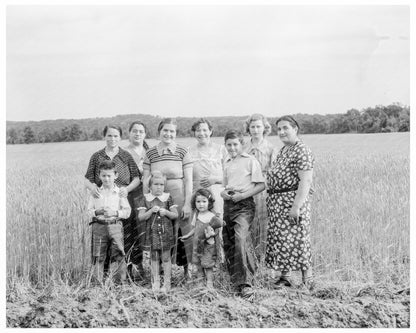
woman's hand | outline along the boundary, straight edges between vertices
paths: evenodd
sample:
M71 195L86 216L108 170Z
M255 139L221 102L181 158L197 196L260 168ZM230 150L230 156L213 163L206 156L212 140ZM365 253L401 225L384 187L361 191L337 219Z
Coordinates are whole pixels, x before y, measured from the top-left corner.
M182 211L181 217L182 219L186 219L190 217L191 215L191 209L190 205L184 205Z
M119 190L120 197L124 197L126 198L128 194L127 188L125 187L120 187Z
M293 224L297 224L299 221L300 211L300 207L296 206L297 205L292 205L292 206L288 214L289 219Z

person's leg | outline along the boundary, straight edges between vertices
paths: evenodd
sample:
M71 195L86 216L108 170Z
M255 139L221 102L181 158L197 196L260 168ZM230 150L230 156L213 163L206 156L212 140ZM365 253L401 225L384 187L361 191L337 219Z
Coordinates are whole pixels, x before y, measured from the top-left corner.
M179 241L178 244L178 248L180 243L181 245L181 254L185 257L184 272L185 279L187 279L191 278L191 268L193 248L193 239L194 238L190 237L189 238L183 241ZM191 219L180 219L179 221L180 231L180 235L184 235L188 233L192 230L192 226L190 220ZM179 253L179 248L178 251Z
M157 250L151 250L151 280L152 290L155 291L159 291L160 287L160 275L159 268L160 270L159 263L159 259L160 261L159 255L159 251Z
M121 222L114 224L108 226L108 230L111 241L111 261L110 270L113 276L116 283L123 283L126 281L127 267L125 260L124 243L123 226Z
M206 283L207 287L213 289L213 268L206 268L205 271L206 279Z
M93 270L92 275L99 283L103 282L105 270L105 264L107 258L109 263L109 257L107 257L107 253L111 252L109 244L109 240L106 226L96 223L92 223L92 235L91 244L92 256Z
M222 234L224 253L225 262L229 273L230 274L231 282L234 283L233 278L234 280L234 262L235 244L235 240L234 223L231 219L230 214L230 209L233 203L225 200L224 205L224 220L226 224L222 229Z
M161 290L163 292L169 292L171 288L171 268L172 264L170 259L170 250L165 250L164 252L163 250L161 257L162 257L162 261L164 278L163 286Z
M257 264L251 237L250 226L254 216L254 202L248 200L240 204L238 209L235 213L235 218L233 219L235 223L234 229L235 233L235 260L234 264L237 277L237 285L243 286L251 286L254 275L257 268Z

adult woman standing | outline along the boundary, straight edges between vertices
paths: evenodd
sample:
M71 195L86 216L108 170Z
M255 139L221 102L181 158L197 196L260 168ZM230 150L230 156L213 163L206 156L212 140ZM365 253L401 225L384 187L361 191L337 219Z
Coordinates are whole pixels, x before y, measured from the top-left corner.
M256 157L261 166L263 176L266 178L266 174L270 167L274 153L274 148L271 144L265 137L271 133L271 126L266 117L260 114L253 114L246 120L245 125L246 132L251 136L250 141L246 142L243 148L245 152ZM267 232L268 217L267 214L266 202L267 194L265 190L254 196L256 211L252 226L253 244L257 253L263 261L265 255Z
M201 118L194 123L191 129L194 135L197 140L197 144L191 147L189 151L193 161L193 192L201 188L208 188L213 194L215 200L214 205L214 211L222 216L223 212L223 200L220 194L224 188L222 184L223 178L223 172L222 167L224 159L227 153L224 146L212 142L211 138L213 131L212 125L207 119Z
M314 159L311 151L298 137L299 125L292 116L283 116L276 121L278 135L284 145L279 152L267 175L268 193L267 204L270 220L268 230L266 255L265 260L268 267L281 272L277 285L292 286L289 278L291 270L301 270L303 284L309 288L312 286L311 252L310 247L310 214L311 210L309 196L311 189L313 175Z
M117 173L118 175L114 183L120 188L120 196L129 197L131 192L140 185L140 172L132 156L125 150L118 146L123 132L120 127L115 125L107 125L103 131L103 135L106 142L106 147L92 154L85 176L84 184L89 189L93 196L99 197L101 189L102 183L99 177L99 166L102 161L107 160L111 160L115 162ZM128 245L127 232L124 234L125 252L128 253L129 249L125 246ZM131 220L130 218L123 221L123 228L127 222L128 225ZM104 268L108 268L108 263L106 263Z
M143 223L136 223L136 217L138 205L143 197L143 188L141 184L133 190L128 197L132 212L129 223L126 223L124 227L125 235L125 248L128 248L130 252L125 252L128 259L127 262L132 264L128 266L128 272L133 280L143 278L144 274L143 263L143 248L145 229ZM145 141L146 133L146 129L145 124L139 121L133 121L129 127L129 145L124 149L131 154L141 174L143 174L143 163L146 152L149 148L147 142Z
M149 192L148 184L149 176L154 169L160 171L167 177L165 191L171 194L174 205L178 205L179 218L175 222L175 245L172 257L172 262L176 261L177 265L184 266L185 279L189 279L189 274L188 263L192 263L192 238L183 242L177 238L183 235L187 234L192 228L189 217L191 213L191 206L190 202L192 194L192 159L187 149L175 142L177 125L175 120L171 118L165 118L159 123L158 130L160 142L155 146L151 148L147 151L143 165L144 175L143 190L144 194Z

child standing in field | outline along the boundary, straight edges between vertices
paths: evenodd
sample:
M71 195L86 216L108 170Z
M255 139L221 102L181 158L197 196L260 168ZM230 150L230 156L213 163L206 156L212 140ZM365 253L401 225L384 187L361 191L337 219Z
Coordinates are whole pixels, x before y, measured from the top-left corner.
M193 247L192 262L197 266L197 277L198 281L204 280L204 274L206 278L206 284L208 288L213 288L213 269L216 263L217 255L217 247L220 243L218 237L218 229L224 225L223 221L217 217L213 211L214 203L214 199L212 193L207 189L199 189L194 194L191 201L191 206L194 212L192 223L193 229L187 234L181 237L180 240L185 240L192 236L193 236Z
M102 185L99 189L99 197L90 196L88 206L88 214L91 219L92 231L92 256L93 272L98 281L102 283L104 270L104 264L108 251L110 256L110 271L115 273L116 282L124 282L126 278L126 268L123 235L123 225L121 219L127 219L132 211L126 197L120 195L120 190L114 183L118 175L115 163L110 160L105 160L99 164L99 175Z
M243 151L243 136L241 132L231 130L226 133L225 138L225 146L229 155L224 164L224 179L223 184L226 188L221 194L224 200L224 219L226 224L223 230L223 237L225 257L231 281L237 288L238 293L243 297L249 297L253 294L252 285L253 279L257 266L252 239L251 229L253 220L255 215L255 205L253 196L259 193L265 189L265 180L263 176L260 164L256 158Z
M138 217L139 223L146 223L145 229L146 231L144 243L144 250L150 250L151 256L151 262L152 288L155 292L159 291L166 292L170 291L171 285L171 250L174 245L174 239L173 222L178 216L177 205L173 205L173 200L169 193L164 192L166 181L166 177L159 171L154 171L151 176L149 181L150 193L145 194L138 207ZM160 290L160 260L162 261L164 278L163 286Z

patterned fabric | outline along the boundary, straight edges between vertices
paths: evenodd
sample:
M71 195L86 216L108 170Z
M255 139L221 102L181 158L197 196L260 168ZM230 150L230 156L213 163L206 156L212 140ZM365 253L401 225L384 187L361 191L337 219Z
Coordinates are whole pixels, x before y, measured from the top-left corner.
M303 270L309 269L311 265L310 232L310 206L309 195L301 208L300 221L297 225L292 225L288 218L288 214L293 204L296 195L296 191L290 191L282 193L274 193L270 194L267 200L267 204L270 220L268 228L266 256L265 259L267 267L280 271ZM301 170L305 171L314 169L314 158L310 149L303 142L299 141L295 144L290 146L284 146L280 151L267 175L268 188L278 190L291 189L298 186L299 180L298 171Z
M162 172L169 179L183 179L183 169L188 167L192 167L192 160L190 155L187 149L181 145L175 144L171 149L167 148L163 152L161 149L159 144L149 149L146 154L143 164L143 168L153 171L154 170L158 170Z
M268 214L266 205L267 191L263 191L253 197L254 199L256 207L256 211L252 226L253 244L256 250L257 255L261 258L264 258L266 248L267 236ZM259 161L263 175L266 177L266 174L270 167L272 161L276 154L276 151L273 145L267 140L263 139L260 144L254 145L250 139L244 146L243 150L250 155L254 156Z
M157 213L152 213L151 217L144 222L142 221L139 223L145 223L145 238L143 244L143 249L148 250L160 250L164 251L169 250L174 246L173 227L173 222L167 216L161 216ZM176 211L176 208L173 204L173 199L169 196L168 200L162 202L159 198L155 197L153 200L149 201L144 197L139 204L139 209L144 209L148 210L155 206L158 206L172 211Z
M140 267L143 261L143 246L145 230L144 229L144 223L137 223L137 210L139 202L143 199L143 186L141 182L137 188L130 192L128 196L129 202L132 208L132 213L129 219L124 222L124 228L125 236L124 243L128 261ZM145 146L141 155L137 154L132 144L130 144L124 149L131 154L142 176L143 170L143 163L146 151Z
M184 170L187 168L192 168L192 159L187 149L179 144L173 144L169 147L162 150L160 144L151 148L146 152L146 156L143 165L144 170L150 170L148 171L158 170L165 174L167 178L165 189L171 195L174 204L178 206L178 213L180 217L184 203L185 196L184 187ZM184 265L192 261L192 240L188 239L183 242L178 239L178 234L180 229L182 235L187 234L191 229L190 221L179 218L175 221L174 230L175 245L172 255L172 262L178 265Z
M133 179L137 177L141 177L139 170L132 156L128 152L121 148L119 148L119 151L112 159L115 163L118 176L115 181L115 184L120 187L124 187L129 185ZM112 160L106 153L105 148L93 154L90 160L87 171L85 177L91 182L100 186L103 184L99 178L99 170L98 168L101 162L105 160Z
M216 245L219 241L218 236L218 232L216 229L215 244L212 244L212 246L205 241L205 229L207 225L221 225L225 224L219 218L214 215L208 222L205 222L200 219L196 218L195 225L195 231L193 237L193 252L192 257L193 263L198 265L201 264L202 266L202 261L204 261L204 268L210 268L214 266L217 258L217 249ZM209 247L214 249L207 250L205 249Z

